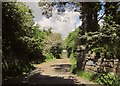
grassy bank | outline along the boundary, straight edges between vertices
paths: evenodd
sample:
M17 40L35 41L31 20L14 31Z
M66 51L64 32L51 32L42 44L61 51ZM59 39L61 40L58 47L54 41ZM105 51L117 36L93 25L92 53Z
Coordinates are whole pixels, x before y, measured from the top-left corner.
M71 55L70 60L70 61L72 65L70 69L70 72L77 75L77 76L81 77L90 81L96 82L103 85L114 86L120 86L120 78L119 80L118 76L110 74L111 73L92 73L84 71L81 71L77 69L76 64L76 59L72 56L74 55Z
M46 53L48 54L45 54L45 62L52 61L50 60L55 60L56 58L52 55L54 54L49 53L51 54Z

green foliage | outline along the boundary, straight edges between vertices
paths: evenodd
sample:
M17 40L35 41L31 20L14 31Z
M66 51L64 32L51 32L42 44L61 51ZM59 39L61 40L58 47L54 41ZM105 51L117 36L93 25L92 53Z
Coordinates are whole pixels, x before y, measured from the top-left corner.
M74 74L76 74L77 68L76 64L72 64L70 68L70 72Z
M66 49L67 48L71 48L72 47L73 48L75 46L76 40L78 36L79 30L81 28L76 28L78 29L74 29L76 30L70 33L69 34L65 39L64 42L64 48Z
M98 30L100 31L93 32L89 32L84 35L79 35L78 40L79 38L80 44L82 44L86 46L88 51L90 51L90 50L95 52L98 53L98 52L102 54L104 56L102 57L109 58L119 58L120 54L117 52L120 52L120 47L119 49L120 43L120 26L114 23L114 22L110 23L112 24L104 23L104 26L103 27Z
M99 74L101 73L94 75L97 76L93 79L100 84L102 84L112 86L117 80L116 76L109 74L105 74L103 73Z
M88 72L82 71L77 70L76 73L77 75L84 78L88 80L91 80L91 76L94 75Z
M48 53L52 53L53 54L55 58L60 58L60 54L62 53L62 44L61 46L62 42L61 34L57 33L53 33L51 32L50 34L46 36L44 41L45 45L44 50L44 54Z
M116 86L118 85L119 86L119 82L118 78L114 75L112 75L108 73L109 74L100 73L96 73L96 74L83 71L78 70L76 66L77 65L72 65L71 69L70 70L71 72L78 75L79 76L91 81L97 82L97 83L106 85L113 86L113 85Z
M72 73L77 70L76 63L77 62L75 56L73 52L70 56L70 60L71 64L70 71Z
M99 53L97 52L101 53L105 50L104 49L103 47L96 47L98 48L93 48L92 51L96 53Z
M103 57L105 55L105 51L104 47L95 47L97 48L93 48L91 51L95 52L97 57Z
M119 76L117 77L115 83L111 86L119 86L120 84L120 77Z
M24 3L20 2L3 2L2 5L2 27L3 25L2 32L2 54L2 67L3 77L11 76L21 74L24 72L27 72L34 68L33 67L31 63L34 62L38 61L38 59L39 59L41 63L44 59L43 54L42 56L42 51L44 46L43 39L45 38L44 35L47 32L43 32L39 31L38 26L34 26L32 11L32 10L27 7Z
M105 7L106 9L106 14L107 16L105 18L105 22L102 28L101 27L99 31L100 31L102 35L101 40L100 44L101 42L101 47L102 45L105 51L104 52L106 53L106 57L109 58L109 57L112 58L118 58L119 60L120 53L119 55L120 50L119 45L120 47L120 23L118 21L119 17L118 17L120 10L118 10L118 8L120 5L118 2L114 3L109 3L107 2Z
M59 43L55 45L50 48L50 52L57 58L60 58L61 52L62 54L62 50L61 43L60 45Z
M71 64L74 64L72 65L76 64L76 60L75 55L73 52L70 57L70 60Z
M120 18L119 13L120 15L120 9L119 11L120 3L118 2L107 2L107 4L106 2L104 6L105 8L106 17L104 19L106 20L104 21L110 23L111 21L110 20L114 21L115 23L120 24L119 20ZM109 17L109 18L108 19L108 17Z
M82 71L78 69L77 68L75 64L71 66L70 71L71 73L72 71L72 73L84 78L84 79L91 80L91 76L92 78L94 74L88 72Z
M48 53L44 55L45 57L45 61L49 61L55 59L54 55L52 53Z
M67 57L68 55L68 59L73 52L74 54L74 50L76 45L77 39L79 32L80 28L76 28L78 29L74 29L76 30L70 33L69 34L65 39L63 44L63 48L67 50L67 55L68 53Z

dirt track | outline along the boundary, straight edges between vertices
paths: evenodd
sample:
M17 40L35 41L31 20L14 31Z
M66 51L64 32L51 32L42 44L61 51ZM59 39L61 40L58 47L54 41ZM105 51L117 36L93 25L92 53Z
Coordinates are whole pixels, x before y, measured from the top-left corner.
M69 69L71 65L68 58L64 58L62 59L58 59L47 62L41 64L35 65L36 69L32 71L28 74L23 76L12 78L11 79L6 81L7 82L3 84L30 84L34 85L41 84L82 84L82 86L89 86L91 83L92 85L93 86L93 84L96 84L94 83L89 81L77 76L72 74L72 73L69 72Z

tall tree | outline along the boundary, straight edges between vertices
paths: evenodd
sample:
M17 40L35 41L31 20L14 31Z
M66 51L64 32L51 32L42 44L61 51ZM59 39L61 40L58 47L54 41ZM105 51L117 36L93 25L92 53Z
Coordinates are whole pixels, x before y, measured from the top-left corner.
M81 34L83 35L88 32L93 32L97 31L99 27L98 26L98 16L97 12L99 11L101 6L100 3L86 2L74 2L76 3L71 2L70 4L74 5L74 9L76 9L73 11L77 12L76 11L80 12L81 16L80 16L82 20L82 27L79 29L82 29L82 32L79 34L83 33ZM55 4L56 5L58 5L58 12L66 12L63 10L64 6L65 4L66 6L66 2L61 2L63 3L59 2L57 3L59 4ZM82 65L82 62L80 62L84 60L84 57L80 58L82 59L79 58L77 63L80 67ZM77 42L76 45L79 46L84 44L84 42L80 40L80 41ZM54 6L54 4L53 4L51 5L51 3L48 5L47 6L52 6L53 5ZM77 9L78 7L82 9L79 10ZM79 65L80 63L81 65ZM47 15L47 12L46 13Z
M105 22L110 23L111 21L109 20L112 20L116 22L114 23L120 24L119 20L120 18L119 13L120 15L120 3L118 2L106 2L104 6L105 10L105 16L106 14L105 21Z
M85 33L89 32L93 32L97 31L99 27L98 24L98 14L97 14L101 7L100 3L88 2L83 2L79 3L81 4L81 15L82 23L81 30L82 30L79 34L80 37L81 35L85 35ZM85 68L83 68L85 64L85 57L86 59L85 55L86 51L86 46L83 45L85 45L87 41L86 42L86 38L80 39L79 40L79 36L78 38L76 41L78 42L76 44L78 53L77 53L76 57L77 55L76 60L77 58L77 67L79 70L83 70ZM77 41L78 40L80 41Z
M94 16L96 16L96 18L97 18L96 14L98 11L97 9L99 9L99 3L90 3L88 4L87 2L82 3L82 7L81 8L83 9L81 11L82 11L82 21L84 22L82 23L82 30L83 30L83 33L79 33L82 34L83 36L80 35L81 36L80 39L77 39L81 41L78 41L78 49L77 50L78 50L78 56L77 56L77 68L81 70L84 70L84 66L85 66L85 60L86 60L86 56L85 56L88 53L88 51L94 47L95 48L95 47L98 47L96 45L98 45L98 46L101 45L102 43L101 41L103 41L104 40L104 43L103 43L104 45L106 44L104 44L105 42L106 41L109 40L109 43L113 36L109 38L106 37L106 34L103 37L100 35L101 34L101 32L98 32L100 36L98 36L99 41L101 44L98 43L98 40L96 39L96 40L92 40L96 42L91 45L91 44L89 44L88 40L89 40L89 36L88 35L91 32L94 34L95 31L97 31L96 26L97 26L98 22L95 22L96 21L96 19L94 20ZM104 26L106 25L107 27L104 27L104 29L106 29L106 31L102 32L102 34L105 32L108 34L109 33L110 36L112 34L112 32L114 32L114 31L112 31L112 29L113 27L117 27L117 28L115 28L116 30L120 30L118 29L117 25L113 24L115 22L115 23L118 23L116 21L117 18L116 18L118 14L117 14L118 13L118 2L115 3L109 3L107 2L107 3L106 2L104 6L105 6L105 14L107 15L105 16L105 21L107 24L104 24ZM112 46L108 44L106 46L109 46L105 49L110 50L110 46ZM104 39L99 39L100 38L100 36ZM92 4L96 4L96 6ZM91 40L95 38L91 38ZM105 56L105 58L108 56ZM97 9L95 7L97 7ZM94 13L94 11L96 12ZM93 20L94 22L92 22ZM111 26L112 28L110 28ZM104 40L105 38L106 40ZM113 43L111 43L112 45ZM116 45L118 45L117 43ZM95 23L95 26L94 26ZM91 37L92 37L92 34ZM87 44L88 41L88 44ZM91 8L91 7L93 7ZM113 22L113 21L115 21ZM85 34L85 33L87 33ZM91 46L89 47L89 46ZM92 22L92 23L91 22ZM114 25L114 26L113 25ZM119 35L118 35L119 36ZM94 36L93 36L94 37ZM107 38L107 39L106 38ZM115 39L114 39L115 40ZM117 48L116 49L117 49ZM109 52L109 51L108 51ZM116 55L117 55L117 54Z
M60 56L62 49L62 45L61 47L62 41L61 34L59 33L52 33L52 32L47 36L46 36L44 41L45 45L44 52L45 54L50 53L51 53L55 56L53 57L60 58Z
M41 59L43 58L42 55L42 50L43 46L42 41L42 35L41 35L39 30L37 26L34 26L33 17L31 9L28 8L24 3L20 2L3 2L2 5L2 27L3 25L2 32L2 65L3 77L15 75L20 74L27 71L31 70L32 66L31 63L33 59L37 57Z
M88 2L81 2L81 11L82 25L83 33L88 32L93 32L98 30L98 18L97 20L98 16L97 12L98 12L100 7L100 3Z

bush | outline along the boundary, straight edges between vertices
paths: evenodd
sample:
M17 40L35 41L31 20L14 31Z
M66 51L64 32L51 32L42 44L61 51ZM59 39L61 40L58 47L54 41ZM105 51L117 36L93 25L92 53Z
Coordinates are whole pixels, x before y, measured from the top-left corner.
M114 86L120 86L120 77L118 77L117 76L116 81L113 85Z
M72 64L70 68L70 72L74 74L76 74L77 68L76 64Z
M94 80L100 84L108 85L112 86L117 80L117 77L113 75L109 74L102 73L98 73L96 74L90 79Z
M3 25L2 32L3 32L2 37L2 66L3 78L8 78L8 76L15 76L23 73L24 72L28 72L33 69L34 69L31 63L35 60L35 61L39 59L43 60L42 54L43 46L43 40L42 36L43 36L40 32L38 27L36 26L34 26L33 15L32 16L32 11L29 7L24 4L26 3L18 2L5 2L3 3L2 4L2 11L3 9L2 16L2 27Z
M75 55L72 51L72 55L71 53L70 58L71 65L70 72L74 74L75 74L77 70L77 68L76 61L77 63L75 56Z
M88 80L91 80L91 78L93 75L93 74L83 71L81 71L77 70L76 73L77 75L82 77Z
M73 65L77 63L75 62L77 62L74 54L73 52L70 56L70 61L72 65L73 63Z
M55 59L55 58L52 53L49 53L45 54L45 61L49 61L50 60Z
M52 55L58 59L59 59L62 52L62 48L60 43L53 45L50 49L50 53L52 53Z

